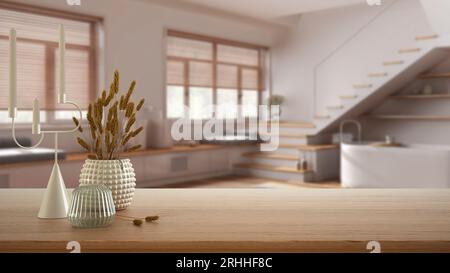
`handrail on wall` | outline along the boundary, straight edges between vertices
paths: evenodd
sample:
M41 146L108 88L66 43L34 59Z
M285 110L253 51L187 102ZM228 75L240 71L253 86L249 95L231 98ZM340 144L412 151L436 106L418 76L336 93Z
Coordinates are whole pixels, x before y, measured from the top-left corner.
M357 36L385 13L387 11L396 3L399 1L397 0L393 0L390 4L385 7L369 21L360 28L353 34L337 47L331 52L315 66L314 70L313 89L313 109L314 115L318 115L317 110L317 80L318 69L326 62L349 43L354 40Z

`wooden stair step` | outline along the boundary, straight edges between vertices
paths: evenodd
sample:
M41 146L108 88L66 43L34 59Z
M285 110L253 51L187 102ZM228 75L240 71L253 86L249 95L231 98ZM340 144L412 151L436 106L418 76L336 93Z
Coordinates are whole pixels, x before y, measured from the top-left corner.
M359 97L356 95L342 95L344 96L340 96L339 98L345 100L352 99L356 99Z
M400 54L413 53L422 51L421 50L421 48L403 48L405 49L401 49L397 52Z
M299 138L303 139L308 137L308 135L306 134L297 134L291 133L293 134L287 133L280 133L278 136L281 138ZM270 134L261 134L264 136L273 136Z
M364 89L371 88L374 86L371 84L355 84L354 83L353 88L358 89Z
M279 172L285 173L300 174L310 173L312 171L300 170L296 169L296 168L280 166L276 166L268 164L245 163L244 163L241 163L233 165L238 168L251 169L262 170L266 171Z
M443 72L441 73L433 73L422 75L419 77L422 79L428 79L445 78L450 78L450 72Z
M383 62L384 67L385 66L389 66L400 65L404 64L404 61L400 60L396 60L398 61L389 61Z
M419 41L430 40L439 38L439 35L435 34L431 35L416 36L415 39L417 41Z
M331 144L313 145L293 144L280 144L278 145L280 148L295 149L296 149L304 151L318 151L331 149L335 149L339 147L338 145Z
M450 116L429 115L371 115L368 117L376 119L393 120L407 120L436 121L450 121Z
M279 126L285 128L315 128L317 127L313 124L308 122L294 121L279 121Z
M446 93L442 93L442 94L421 95L397 95L389 97L392 99L408 99L412 100L429 99L450 99L450 94Z
M251 158L260 158L267 159L282 160L293 161L297 161L299 160L298 157L291 155L280 154L274 153L269 153L258 152L254 153L249 153L243 154L244 157Z
M369 77L373 78L378 77L384 77L388 76L388 73L384 72L376 72L372 73L369 73L368 76Z
M332 117L329 115L315 115L314 118L317 119L328 119Z
M342 105L337 105L333 106L328 106L327 108L331 110L339 110L344 108L344 106Z
M312 129L316 128L316 124L315 126L314 124L309 122L295 121L283 121L279 120L281 121L270 121L269 124L270 125L277 123L278 123L279 127L284 128L297 128ZM254 125L256 124L252 124L250 125Z

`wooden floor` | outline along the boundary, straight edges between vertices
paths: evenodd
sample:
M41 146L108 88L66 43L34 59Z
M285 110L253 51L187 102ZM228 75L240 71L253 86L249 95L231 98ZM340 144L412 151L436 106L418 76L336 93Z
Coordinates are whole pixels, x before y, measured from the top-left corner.
M164 187L165 188L254 188L269 189L310 188L341 188L340 183L332 181L328 182L308 183L289 181L276 180L272 179L255 177L241 176L233 175L229 176L186 182L179 183Z

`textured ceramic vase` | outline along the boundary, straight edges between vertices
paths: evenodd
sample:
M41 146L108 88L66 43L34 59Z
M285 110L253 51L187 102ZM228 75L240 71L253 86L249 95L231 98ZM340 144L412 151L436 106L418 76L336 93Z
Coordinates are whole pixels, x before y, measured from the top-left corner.
M87 159L85 162L81 171L79 182L80 186L89 185L104 185L111 189L116 211L117 210L123 210L130 206L134 195L136 183L135 174L131 161L129 159L113 160L95 160Z

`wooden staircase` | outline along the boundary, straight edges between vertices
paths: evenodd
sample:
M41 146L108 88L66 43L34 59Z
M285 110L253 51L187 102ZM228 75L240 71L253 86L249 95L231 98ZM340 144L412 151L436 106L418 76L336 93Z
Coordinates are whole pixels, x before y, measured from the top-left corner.
M423 80L441 79L450 78L450 73L430 73L420 74L426 69L430 68L439 63L447 52L442 48L450 46L450 35L444 36L433 34L411 37L409 45L393 50L393 55L386 59L382 62L374 64L374 69L369 70L347 87L347 90L342 89L342 93L336 94L337 98L326 99L337 103L319 105L323 109L317 109L312 123L316 126L315 135L319 135L323 132L329 132L337 128L341 120L360 116L367 115L367 109L373 109L373 105L370 101L379 102L390 97L395 90L401 87L400 82L405 82L413 80L417 76ZM409 118L401 115L375 115L374 118L381 119L393 119L403 120ZM409 119L432 120L447 120L449 117L437 115L428 117L417 116ZM445 98L443 94L440 98ZM327 117L326 119L318 117ZM410 99L417 99L412 97Z
M338 145L331 145L331 136L324 134L317 136L310 133L316 128L314 124L296 121L283 121L279 123L280 132L278 144L275 151L267 152L258 152L246 153L242 155L243 162L234 166L237 173L241 175L246 175L297 182L309 182L329 180L337 178L337 166L335 171L330 177L328 169L325 174L320 172L323 164L320 163L324 156L329 157L330 151L334 159L338 158ZM305 158L309 165L307 169L299 169L299 164L301 158ZM277 136L267 135L272 138Z
M329 105L324 113L315 113L313 122L295 121L280 121L279 143L274 151L268 152L257 152L242 154L242 163L233 166L237 173L298 182L314 182L336 180L339 176L339 162L340 154L338 145L333 145L329 134L331 127L336 128L343 117L358 116L365 113L354 109L376 92L384 94L388 99L393 90L388 93L384 88L387 82L391 81L413 65L423 60L428 65L442 56L438 54L431 54L434 49L438 47L439 42L434 44L426 44L441 37L435 34L430 35L418 36L413 39L415 43L409 47L401 48L395 51L399 56L380 63L382 69L375 69L366 74L366 79L360 79L354 84L349 86L347 91L336 98L341 101L341 104ZM435 116L431 117L421 116L412 117L396 115L376 115L372 117L377 119L422 120L450 120L448 116ZM437 99L450 98L450 93L418 98L411 95L395 96L391 99ZM450 77L450 73L422 74L421 79L438 79ZM299 169L301 159L307 160L308 169ZM429 62L425 57L431 58ZM276 136L267 135L272 138Z

